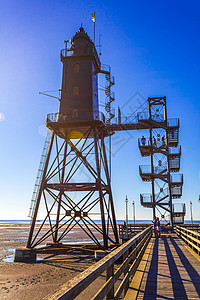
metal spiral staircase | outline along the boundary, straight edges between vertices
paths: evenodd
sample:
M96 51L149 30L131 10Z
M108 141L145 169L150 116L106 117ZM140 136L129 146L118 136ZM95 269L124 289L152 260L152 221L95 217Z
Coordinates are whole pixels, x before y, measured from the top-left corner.
M100 73L106 74L105 75L106 80L105 87L105 92L106 96L105 105L105 109L108 114L107 121L106 120L107 125L111 124L112 117L113 119L115 115L115 111L114 109L111 105L111 104L115 99L115 93L111 91L111 87L115 84L115 81L113 76L111 76L111 67L108 65L103 64L102 66L101 64L101 69Z
M170 222L173 228L173 224L179 224L184 222L185 206L179 203L178 204L178 210L176 210L176 204L172 204L172 199L177 199L182 196L183 174L177 173L180 169L181 146L178 145L179 137L179 119L167 119L166 108L166 97L160 97L156 98L148 98L148 112L138 114L138 122L149 127L149 137L147 138L143 137L137 141L142 157L150 156L151 164L139 166L139 171L142 181L151 182L152 186L152 194L141 194L140 196L141 206L153 208L154 218L156 215L156 208L161 215L161 218L165 218L165 213L168 212L171 218Z

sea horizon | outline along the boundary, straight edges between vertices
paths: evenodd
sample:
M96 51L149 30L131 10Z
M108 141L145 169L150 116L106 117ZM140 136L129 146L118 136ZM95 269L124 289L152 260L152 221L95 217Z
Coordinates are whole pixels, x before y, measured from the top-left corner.
M0 224L30 224L31 220L29 219L15 219L17 220L9 219L0 220ZM145 220L141 219L139 220L135 220L135 223L138 224L144 223L146 224L150 224L152 223L152 219L147 219ZM123 219L119 219L115 221L118 223L123 223L127 220ZM184 224L192 224L191 220L185 220ZM193 224L200 224L200 220L193 220ZM99 223L102 221L100 220L93 220L94 222ZM133 220L128 220L128 223L133 224ZM38 222L43 222L43 220L38 220L35 222L40 223ZM56 222L56 220L52 220L52 222ZM163 222L165 222L165 220L160 221ZM168 221L167 219L166 221Z

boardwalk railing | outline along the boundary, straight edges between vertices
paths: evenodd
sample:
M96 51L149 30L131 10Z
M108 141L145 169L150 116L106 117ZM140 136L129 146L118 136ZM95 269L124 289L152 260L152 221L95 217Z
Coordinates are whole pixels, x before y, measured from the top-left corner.
M104 272L106 271L106 281L105 283L92 299L103 299L106 297L107 300L112 299L119 299L121 294L127 292L130 283L131 277L135 273L144 252L152 235L152 226L150 226L144 230L122 245L110 253L92 266L87 269L74 278L69 281L54 292L43 299L54 300L63 299L71 300L78 296L85 289L97 278ZM113 266L118 260L119 267ZM118 281L117 286L114 284ZM124 276L121 279L120 276Z
M200 233L196 232L197 231L190 230L182 226L176 226L176 231L178 236L185 241L185 243L191 247L194 251L198 253L199 256L200 254Z
M200 233L200 224L185 224L181 225L181 226L189 230L195 231Z
M119 236L122 240L123 241L127 240L126 241L134 236L145 229L146 228L150 226L150 224L131 224L131 223L127 225L121 224L118 225L119 229Z

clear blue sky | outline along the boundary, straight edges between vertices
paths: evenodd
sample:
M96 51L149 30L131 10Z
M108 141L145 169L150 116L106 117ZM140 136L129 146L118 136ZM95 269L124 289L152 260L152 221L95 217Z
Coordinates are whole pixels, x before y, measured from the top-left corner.
M1 173L0 188L0 198L1 204L0 219L27 219L29 205L45 137L44 132L45 117L47 113L58 112L58 101L38 94L39 91L54 90L61 88L61 75L62 67L59 57L60 49L64 48L63 40L71 38L79 28L81 23L91 37L93 33L93 23L91 19L91 13L96 11L96 40L102 33L102 63L110 64L117 83L114 88L116 96L115 107L124 105L131 96L138 92L146 98L166 95L168 104L168 117L179 117L181 122L180 133L180 143L182 148L181 171L184 175L183 197L179 202L185 202L189 213L189 200L193 201L195 219L200 219L200 204L197 199L200 192L200 161L199 157L200 141L200 115L199 76L200 64L199 60L200 46L200 20L199 16L200 6L199 1L125 1L60 1L37 1L8 0L1 2L0 35L0 130L1 137L0 158ZM130 137L125 133L117 133L113 149L113 159L112 182L117 218L124 218L125 198L127 194L130 202L135 201L137 218L142 219L151 218L152 213L150 209L141 208L139 201L139 194L147 191L148 184L141 181L138 170L138 164L149 164L149 159L141 158L137 145L137 139L144 132L132 132ZM121 140L127 141L124 146L117 150ZM128 113L129 107L125 106L124 111Z

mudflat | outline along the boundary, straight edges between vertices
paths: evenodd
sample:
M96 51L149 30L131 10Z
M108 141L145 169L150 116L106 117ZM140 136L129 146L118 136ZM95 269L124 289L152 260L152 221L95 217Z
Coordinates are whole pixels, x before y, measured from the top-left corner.
M11 299L27 300L34 299L41 299L83 271L90 266L95 263L94 259L88 255L53 255L47 254L39 257L37 262L33 263L29 263L13 262L14 253L14 249L17 248L25 247L26 245L29 229L29 224L7 224L5 225L0 225L0 299L10 300ZM82 293L79 299L91 299L93 292L93 288L92 286ZM104 281L104 274L95 283L95 288L100 287ZM77 229L72 238L76 240L81 240L81 233Z

